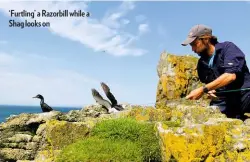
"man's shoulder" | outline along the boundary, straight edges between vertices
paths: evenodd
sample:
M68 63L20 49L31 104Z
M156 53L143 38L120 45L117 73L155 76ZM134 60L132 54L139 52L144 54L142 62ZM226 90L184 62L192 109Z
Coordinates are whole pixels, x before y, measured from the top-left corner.
M227 50L231 51L234 51L236 53L243 53L242 51L234 42L230 41L223 41L225 42L220 42L215 45L216 51L220 51L218 50L225 51L229 51Z
M225 54L229 54L234 53L234 56L243 56L244 58L245 54L244 53L234 42L230 41L223 41L225 42L220 42L215 45L216 51L218 51L218 53L222 53L223 55Z
M225 42L220 42L215 45L215 46L217 49L226 48L232 46L236 46L235 43L234 43L231 41L223 41Z
M231 41L222 41L224 42L220 42L217 44L235 44Z

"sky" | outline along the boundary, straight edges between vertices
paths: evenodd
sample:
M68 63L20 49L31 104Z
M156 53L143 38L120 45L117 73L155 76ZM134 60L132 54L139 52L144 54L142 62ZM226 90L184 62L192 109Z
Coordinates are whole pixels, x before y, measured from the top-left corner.
M196 56L189 46L184 47L180 45L186 37L191 27L197 24L204 24L210 26L213 30L213 34L217 36L220 42L227 41L232 41L245 53L248 65L250 65L250 3L245 1L241 2L201 2L197 1L191 2L150 2L120 1L114 2L80 1L53 1L31 1L7 2L0 2L0 104L19 105L39 105L39 100L31 98L39 93L43 95L46 103L52 106L83 106L95 103L91 93L91 88L95 88L106 99L105 95L99 82L104 82L109 86L119 103L124 103L152 105L155 101L158 81L157 66L161 53L164 51L178 55L190 54ZM90 17L33 17L11 17L9 10L22 11L42 11L55 12L59 10L90 12ZM32 22L49 22L51 27L26 27L22 29L18 27L10 27L9 20L24 23L25 19Z

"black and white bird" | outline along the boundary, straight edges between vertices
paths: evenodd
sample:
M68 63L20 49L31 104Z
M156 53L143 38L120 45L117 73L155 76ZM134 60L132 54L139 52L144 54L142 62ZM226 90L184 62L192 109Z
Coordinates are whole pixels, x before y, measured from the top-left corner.
M103 108L105 108L109 113L116 112L120 111L124 109L121 105L118 105L118 103L116 99L112 93L110 92L110 88L103 82L101 82L102 89L104 90L105 94L110 101L110 102L104 99L103 98L100 94L96 89L91 89L93 98L94 98L97 103L103 106Z
M37 98L41 100L40 102L41 108L43 112L49 112L54 110L48 105L44 102L44 97L41 95L39 94L36 96L32 98Z
M102 88L105 93L105 94L107 97L111 102L111 107L117 109L119 111L123 110L124 108L120 105L118 105L118 103L116 99L112 93L111 93L110 89L107 84L106 84L103 82L101 82L101 84Z

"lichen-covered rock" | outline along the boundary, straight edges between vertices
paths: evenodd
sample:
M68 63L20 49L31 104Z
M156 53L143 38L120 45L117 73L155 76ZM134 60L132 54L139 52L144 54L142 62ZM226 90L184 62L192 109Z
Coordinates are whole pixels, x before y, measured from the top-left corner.
M65 114L61 116L60 115L60 120L74 122L81 122L86 121L86 116L88 120L89 116L91 118L96 118L100 116L102 114L107 114L107 111L101 106L103 105L96 104L92 104L94 105L90 105L86 106L80 110L72 110Z
M212 106L208 106L209 101L205 95L200 100L194 101L188 101L183 98L196 87L201 86L196 69L198 58L186 55L187 56L178 56L162 52L160 60L157 69L159 80L157 88L156 109L166 109L170 110L171 118L167 121L159 121L157 125L158 133L161 142L162 154L164 161L178 161L182 162L204 161L208 162L217 161L250 161L249 147L250 135L250 123L248 119L244 123L240 120L234 119L229 119L219 111L218 107Z
M23 114L14 118L15 122L11 120L1 125L1 134L0 157L6 160L28 160L53 162L60 153L66 146L79 140L85 140L88 136L94 126L100 121L118 118L132 118L138 121L154 123L156 127L157 135L160 140L161 150L161 154L164 161L213 161L246 161L250 160L250 128L248 119L244 122L236 119L229 119L219 111L218 107L208 106L202 100L198 101L177 100L167 102L163 107L157 108L149 106L132 105L128 105L124 111L112 114L102 113L97 117L80 114L75 119L84 121L73 122L69 122L67 117L65 121L61 119L70 114L52 115L41 115L33 114L34 115ZM40 123L36 129L28 129L30 123ZM25 118L24 122L19 126L17 121ZM41 116L46 116L42 120Z
M148 121L152 122L159 121L166 121L170 120L171 116L171 111L168 109L157 109L153 107L148 107L138 106L132 109L131 109L127 115L127 117L133 118L139 121Z
M15 134L15 135L7 139L9 143L10 142L14 142L18 143L23 142L30 142L32 140L32 136L27 134Z
M65 146L76 141L77 140L84 138L89 132L91 128L89 128L87 124L83 122L72 122L53 120L49 120L51 121L46 122L42 127L43 130L38 130L41 132L37 132L38 135L43 137L43 139L41 139L40 146L40 150L50 149L55 150L59 150L63 148Z
M37 130L36 134L33 138L33 141L40 141L37 144L38 150L37 148L36 156L34 157L36 161L54 161L56 157L60 151L62 149L66 146L78 140L83 139L88 135L91 129L91 125L87 123L83 122L75 122L61 121L53 119L52 119L43 124L41 124Z
M157 71L159 79L157 88L156 101L156 106L157 108L160 104L164 103L169 100L177 99L185 97L188 93L196 87L201 86L201 82L199 82L199 80L196 69L198 58L190 55L183 56L179 56L163 52L160 57L160 59L157 67Z
M47 121L47 120L54 119L58 119L58 118L61 114L61 112L57 111L50 111L52 112L39 113L35 114L27 113L23 113L19 115L15 115L8 118L7 118L5 123L1 124L1 127L4 128L16 126L22 127L21 126L25 127L26 126L38 124L38 125Z
M198 112L201 114L207 113L208 117L202 121L192 120L191 119L188 123L175 121L179 124L172 125L167 122L158 122L157 127L160 138L162 154L164 161L169 161L171 160L183 162L200 161L241 161L250 161L250 156L249 151L250 145L249 138L245 132L249 131L241 120L235 119L230 119L222 116L212 117L213 115L218 114L215 112L211 113L205 112L199 110ZM185 114L181 117L186 119L186 113L183 113L183 108L178 110L181 114Z
M3 155L4 155L3 158L5 161L11 160L10 161L14 159L25 159L29 160L34 158L32 157L34 153L32 150L19 149L15 148L16 149L12 148L2 148L4 149L0 149L0 154Z
M60 112L54 111L50 111L52 112L44 113L33 114L29 113L30 114L23 113L19 115L12 116L7 119L5 123L0 124L0 156L5 159L12 160L29 160L34 159L37 150L39 145L38 145L40 141L38 140L32 140L34 139L32 138L36 136L36 132L40 125L52 119L58 119L58 118L61 114Z
M48 150L41 150L43 151L38 151L38 152L34 161L35 162L53 162L55 161L57 156L60 154L61 150L52 150L54 151Z
M89 124L77 122L60 121L65 115L69 117L72 115L63 113L56 111L52 111L45 113L30 114L22 113L22 114L9 117L4 123L0 124L0 155L3 159L14 160L30 160L34 159L38 151L51 149L62 148L63 146L73 142L78 139L84 137L89 131ZM78 117L79 115L82 119L88 115L81 115L79 112ZM84 112L83 110L80 111Z

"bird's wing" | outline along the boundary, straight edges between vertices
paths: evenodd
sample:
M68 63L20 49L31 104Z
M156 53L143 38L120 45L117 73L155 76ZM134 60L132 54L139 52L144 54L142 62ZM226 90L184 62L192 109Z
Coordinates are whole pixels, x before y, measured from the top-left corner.
M50 106L45 103L42 104L42 109L46 111L52 111L53 110Z
M103 98L99 93L97 90L93 89L92 91L92 95L96 102L101 105L105 107L106 109L110 109L112 107L111 104L111 103L104 99Z
M111 101L112 105L113 108L115 105L117 105L117 101L113 94L110 92L110 87L109 89L108 85L103 82L102 81L101 85L105 93L105 94L110 101Z

